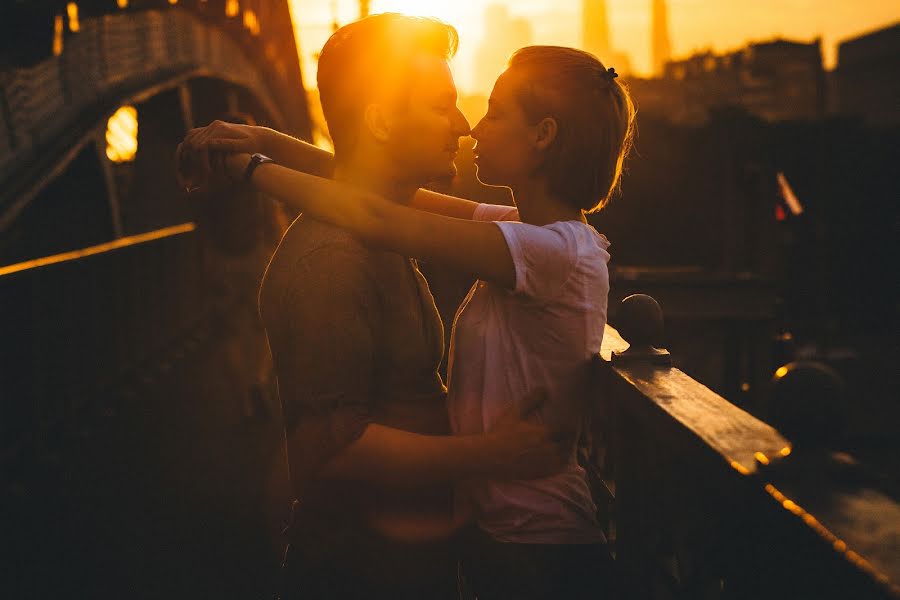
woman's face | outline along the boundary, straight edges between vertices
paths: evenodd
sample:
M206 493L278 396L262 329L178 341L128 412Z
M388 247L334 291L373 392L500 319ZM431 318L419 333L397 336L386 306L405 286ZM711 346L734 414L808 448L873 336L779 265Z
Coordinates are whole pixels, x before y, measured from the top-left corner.
M511 186L527 177L537 165L538 156L534 147L534 127L528 124L524 113L515 96L521 77L506 71L498 79L490 96L488 112L472 130L471 135L477 142L474 148L475 161L478 179L483 183L489 185Z

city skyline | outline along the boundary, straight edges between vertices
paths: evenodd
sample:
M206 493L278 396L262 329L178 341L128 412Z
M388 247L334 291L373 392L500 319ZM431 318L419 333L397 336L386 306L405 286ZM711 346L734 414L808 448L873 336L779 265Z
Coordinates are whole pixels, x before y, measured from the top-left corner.
M697 51L708 49L717 52L735 50L750 42L782 38L808 42L821 36L824 63L827 70L835 67L838 42L900 21L900 7L875 0L861 0L851 5L835 0L816 1L812 0L760 0L751 6L736 2L717 2L713 0L667 0L672 59L684 58ZM452 65L461 92L487 94L490 89L477 89L475 65L478 47L483 43L485 8L492 4L505 5L511 17L527 19L533 27L532 43L581 46L582 28L581 18L582 0L549 3L545 0L491 0L472 2L396 0L371 0L370 9L372 13L392 11L435 16L456 26L460 35L460 50ZM344 24L358 18L359 3L355 0L323 2L316 0L290 0L307 87L315 86L315 55L330 34L332 20ZM609 46L627 55L634 75L647 76L652 75L651 46L651 1L606 0L610 29Z

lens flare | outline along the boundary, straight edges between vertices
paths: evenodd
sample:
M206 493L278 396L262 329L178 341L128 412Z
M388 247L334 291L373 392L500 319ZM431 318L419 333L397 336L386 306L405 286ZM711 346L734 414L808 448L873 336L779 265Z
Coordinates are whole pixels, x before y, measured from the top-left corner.
M112 162L120 163L133 161L136 155L138 146L137 138L138 128L137 110L132 106L122 106L109 119L105 138L107 143L106 155Z
M79 20L78 7L77 3L73 2L69 2L66 7L69 20L69 27L71 32L75 33L80 30L80 24Z

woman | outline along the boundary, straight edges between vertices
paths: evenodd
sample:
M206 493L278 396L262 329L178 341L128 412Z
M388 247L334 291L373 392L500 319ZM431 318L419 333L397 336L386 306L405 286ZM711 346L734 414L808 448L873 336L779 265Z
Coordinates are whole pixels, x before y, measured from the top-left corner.
M533 417L556 429L578 430L587 414L583 389L591 357L599 351L606 319L609 242L588 225L584 214L601 209L617 186L633 134L634 110L626 88L591 54L570 48L537 46L517 50L492 91L487 114L472 131L480 181L511 188L517 208L478 204L425 191L417 193L413 206L430 212L402 206L351 187L267 164L256 170L251 181L259 189L317 217L348 229L368 243L476 274L478 279L457 313L451 338L448 405L454 434L489 432L513 400L546 394L542 408ZM571 460L558 474L533 481L473 482L464 493L476 509L478 526L464 564L466 575L480 600L499 598L564 598L597 597L599 586L607 586L597 572L610 562L587 484L572 447ZM224 160L225 171L237 180L245 172L249 156L231 153ZM205 134L202 146L214 150L242 148L226 135ZM314 172L328 172L328 158L309 148L309 167Z

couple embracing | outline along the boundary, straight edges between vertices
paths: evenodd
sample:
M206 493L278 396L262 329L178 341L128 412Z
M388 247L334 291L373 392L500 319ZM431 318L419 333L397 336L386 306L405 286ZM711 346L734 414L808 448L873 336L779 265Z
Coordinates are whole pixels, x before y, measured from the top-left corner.
M260 292L260 309L274 359L283 411L292 489L298 498L285 567L285 598L456 599L459 579L481 600L508 598L600 598L612 596L611 562L584 474L576 459L576 442L589 409L583 390L592 356L599 351L606 320L609 242L586 223L585 214L602 207L616 187L632 137L634 110L625 87L592 55L570 48L538 46L517 50L494 86L487 114L472 130L457 106L457 92L447 63L458 45L455 29L433 19L382 13L336 30L321 52L317 76L321 102L334 144L334 155L272 130L217 122L190 132L178 150L181 180L189 186L201 181L208 169L304 211L283 238L267 269ZM460 307L452 328L447 389L437 371L443 353L443 326L416 258L474 274L478 280ZM453 175L460 136L472 135L480 181L511 188L517 208L482 204L421 189L426 183Z

